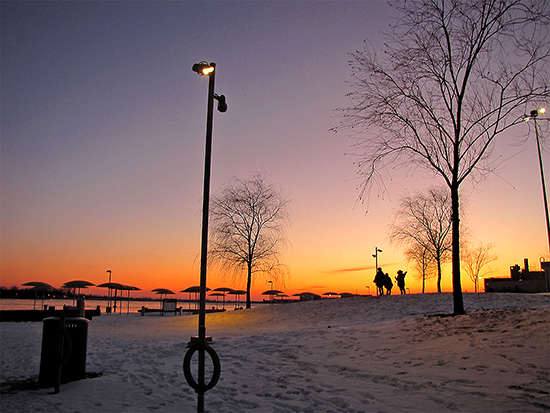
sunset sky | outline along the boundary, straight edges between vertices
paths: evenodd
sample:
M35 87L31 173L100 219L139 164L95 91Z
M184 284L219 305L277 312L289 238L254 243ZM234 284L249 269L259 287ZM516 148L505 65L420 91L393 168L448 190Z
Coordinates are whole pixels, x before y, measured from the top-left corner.
M395 12L382 1L281 2L238 1L187 2L1 2L1 286L9 287L38 279L58 287L67 280L82 279L98 284L107 281L107 270L112 270L113 281L140 287L144 297L157 287L178 291L199 283L201 209L208 79L191 72L192 64L204 60L217 63L216 93L227 95L228 112L214 114L212 190L215 194L232 175L244 180L260 171L291 200L292 224L287 233L290 246L281 259L290 268L290 278L275 287L291 294L308 291L320 294L329 291L374 294L374 248L380 248L379 263L393 278L398 269L408 270L407 287L418 293L421 285L402 256L402 247L390 245L386 235L392 212L404 193L443 183L422 171L387 170L387 193L373 195L364 203L358 201L360 179L348 153L353 142L344 132L335 134L328 129L339 125L337 108L349 105L346 93L350 91L349 53L362 49L365 40L380 48ZM503 161L498 173L473 187L469 182L462 187L462 198L467 204L465 220L473 242L493 243L498 260L490 265L492 276L509 276L509 267L528 258L535 269L541 256L550 261L535 138L526 123L503 135L492 156ZM207 287L245 288L245 281L210 270ZM269 288L268 279L255 279L254 296ZM445 267L443 289L450 292L451 268ZM463 275L463 290L473 292L473 283ZM544 160L547 172L550 168L547 145ZM428 282L428 291L435 291L435 281Z

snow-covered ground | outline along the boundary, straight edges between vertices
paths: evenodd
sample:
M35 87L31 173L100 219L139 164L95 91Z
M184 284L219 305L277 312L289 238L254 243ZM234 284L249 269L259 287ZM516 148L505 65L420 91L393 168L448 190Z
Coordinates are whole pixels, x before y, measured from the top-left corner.
M215 348L221 359L222 373L218 385L205 394L205 409L209 412L435 412L453 411L472 412L541 412L550 410L550 295L504 294L464 294L466 316L447 317L452 311L452 296L448 294L345 298L279 305L264 305L254 309L207 315L207 334L213 336ZM63 384L59 394L52 394L52 389L39 389L32 386L39 373L42 323L0 323L2 393L0 411L5 412L195 412L197 396L183 378L182 361L190 337L197 334L197 316L151 316L124 315L95 317L89 324L87 371L98 377Z

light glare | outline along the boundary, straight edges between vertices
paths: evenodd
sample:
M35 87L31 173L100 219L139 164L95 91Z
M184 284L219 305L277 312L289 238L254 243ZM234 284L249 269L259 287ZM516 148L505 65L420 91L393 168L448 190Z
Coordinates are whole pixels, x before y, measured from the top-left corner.
M544 107L540 107L542 108L539 108L538 112L541 114L544 114L546 112L546 108Z
M206 67L202 69L202 73L205 75L208 75L214 71L214 67L213 66L209 66L207 67Z

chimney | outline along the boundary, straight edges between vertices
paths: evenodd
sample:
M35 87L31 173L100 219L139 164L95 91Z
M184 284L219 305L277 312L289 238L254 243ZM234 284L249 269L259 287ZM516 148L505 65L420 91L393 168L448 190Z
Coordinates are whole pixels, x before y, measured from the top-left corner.
M524 270L525 272L529 272L529 265L528 258L524 258Z

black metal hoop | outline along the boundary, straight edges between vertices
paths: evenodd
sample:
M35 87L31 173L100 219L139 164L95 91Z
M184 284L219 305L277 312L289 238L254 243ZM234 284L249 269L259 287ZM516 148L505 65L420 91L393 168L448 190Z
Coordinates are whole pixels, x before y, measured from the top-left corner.
M218 356L214 349L207 344L202 345L197 342L190 344L189 348L186 353L183 362L183 369L184 375L189 385L198 393L203 393L213 388L217 383L220 377L221 369L221 364ZM191 372L191 360L194 353L202 348L207 352L212 360L213 366L213 372L212 377L208 383L202 386L197 383Z

